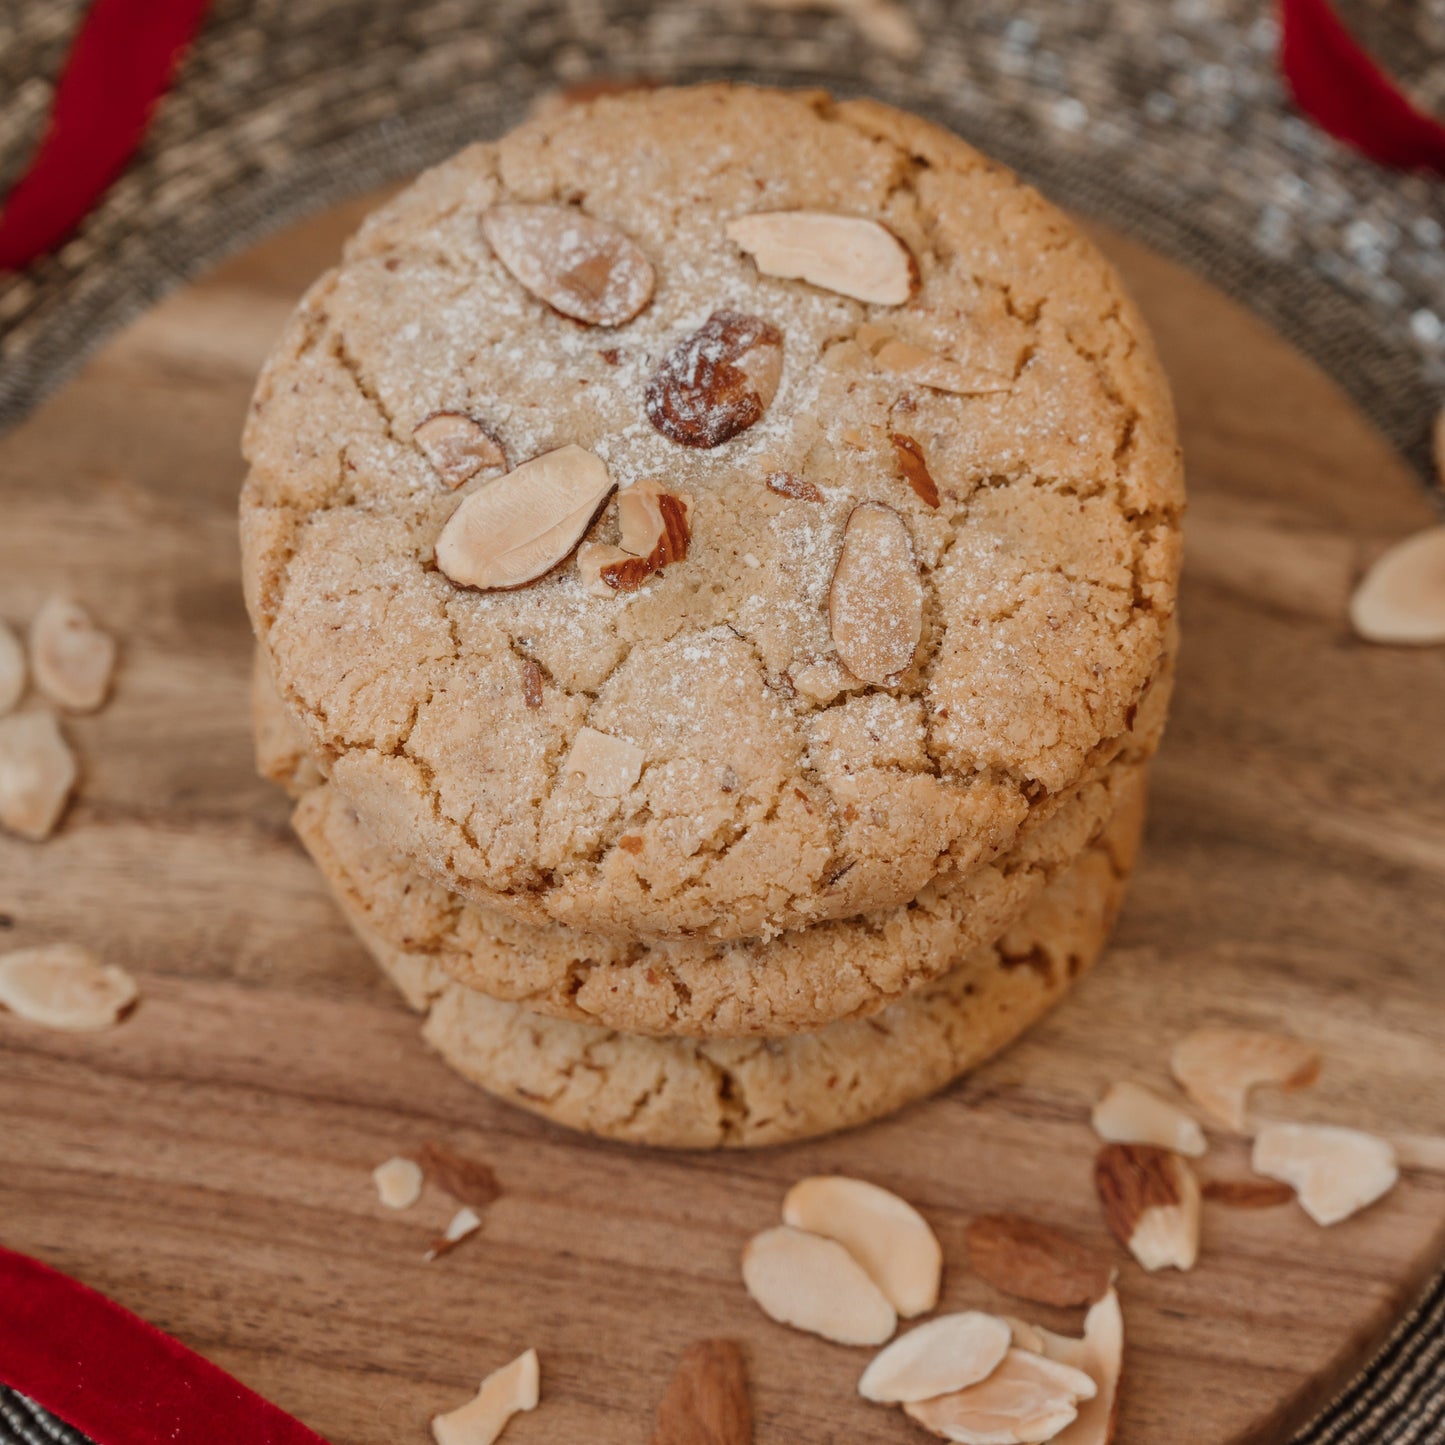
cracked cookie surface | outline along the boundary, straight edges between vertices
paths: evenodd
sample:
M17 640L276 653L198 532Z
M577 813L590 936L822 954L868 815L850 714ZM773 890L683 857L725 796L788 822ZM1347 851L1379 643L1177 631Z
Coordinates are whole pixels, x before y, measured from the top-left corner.
M335 269L311 288L260 381L247 430L242 525L248 605L282 695L337 789L379 841L452 890L534 926L556 923L617 939L754 938L906 904L937 880L966 875L1007 853L1041 800L1055 800L1111 757L1159 663L1174 606L1182 485L1169 398L1145 330L1112 271L1068 221L1015 178L945 132L878 104L710 85L605 98L543 118L437 167L367 222ZM689 555L624 596L590 594L571 558L531 586L494 593L459 587L435 569L432 548L451 511L493 476L445 486L411 434L437 412L463 412L489 429L513 463L569 443L595 451L620 486L648 478L692 497ZM584 327L543 306L492 255L479 218L496 203L571 204L627 233L656 269L656 292L638 316L616 327ZM864 685L841 665L829 626L829 589L850 512L873 500L903 518L924 587L922 635L912 666L887 685ZM778 389L757 421L716 447L680 447L647 420L646 382L677 344L722 309L761 319L783 336ZM918 261L920 287L903 306L867 305L802 282L764 276L724 232L727 221L756 210L842 211L884 222ZM637 778L620 796L596 796L566 761L584 727L641 750ZM883 367L876 329L984 379L977 395L938 389ZM936 509L901 473L896 435L916 445L939 495ZM616 541L616 500L590 526L588 541Z

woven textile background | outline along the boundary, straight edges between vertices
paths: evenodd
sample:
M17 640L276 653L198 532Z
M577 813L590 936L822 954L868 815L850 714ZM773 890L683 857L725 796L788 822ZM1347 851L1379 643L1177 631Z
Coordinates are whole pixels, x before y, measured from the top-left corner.
M1275 72L1276 25L1264 0L906 0L917 43L879 46L845 14L712 0L217 0L137 158L72 240L24 273L0 278L0 429L18 420L114 328L179 282L286 223L343 197L404 176L518 120L540 92L602 74L684 81L722 76L877 95L941 121L1018 170L1063 204L1113 224L1193 269L1253 309L1330 373L1427 477L1430 425L1445 394L1445 183L1382 171L1323 136L1292 111ZM1362 1377L1297 1439L1297 1445L1445 1441L1445 1279L1440 1280ZM46 121L54 80L85 7L82 0L0 0L0 195L24 168ZM1344 0L1348 22L1421 104L1445 114L1445 0ZM0 1388L0 1442L84 1442Z

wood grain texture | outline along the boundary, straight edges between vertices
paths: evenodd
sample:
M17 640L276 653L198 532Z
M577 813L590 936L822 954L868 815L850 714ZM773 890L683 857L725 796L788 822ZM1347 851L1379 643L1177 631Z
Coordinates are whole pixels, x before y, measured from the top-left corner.
M72 587L123 639L119 687L104 713L65 724L82 757L83 791L59 836L41 847L0 838L0 947L74 937L137 973L145 998L125 1027L104 1036L63 1038L0 1016L0 1239L80 1277L170 1330L341 1445L424 1442L428 1415L467 1399L481 1376L533 1344L543 1357L543 1408L510 1426L508 1442L643 1440L682 1350L703 1334L743 1343L761 1445L922 1440L916 1426L853 1395L865 1356L773 1326L744 1297L737 1264L745 1237L776 1221L785 1186L809 1171L852 1172L900 1190L934 1222L947 1252L944 1308L1008 1305L965 1267L964 1228L976 1213L1018 1211L1071 1230L1117 1258L1129 1335L1121 1438L1127 1445L1276 1439L1362 1359L1439 1259L1445 1215L1445 747L1445 654L1369 648L1352 640L1344 618L1350 583L1385 542L1431 519L1417 485L1335 388L1249 317L1198 281L1120 239L1103 236L1154 323L1178 394L1192 484L1183 663L1171 734L1156 769L1152 833L1114 948L1074 997L1020 1045L942 1098L850 1136L752 1156L661 1156L576 1139L486 1099L426 1053L411 1017L350 938L286 827L286 804L252 776L245 710L250 639L240 599L233 507L242 472L235 445L253 374L290 305L362 212L351 205L273 241L174 298L115 340L51 404L0 443L0 618L23 624L53 587ZM1204 1021L1285 1027L1322 1045L1327 1068L1313 1092L1262 1098L1263 1113L1362 1125L1394 1138L1407 1166L1401 1187L1377 1209L1326 1232L1291 1207L1252 1211L1207 1204L1203 1260L1195 1274L1147 1278L1112 1245L1092 1196L1089 1104L1118 1077L1164 1086L1169 1041ZM432 1138L492 1164L502 1189L480 1235L432 1266L420 1256L453 1207L437 1190L403 1215L379 1208L368 1171ZM1204 1161L1206 1173L1244 1175L1246 1146L1225 1141ZM1043 1324L1078 1328L1078 1313L1035 1311Z

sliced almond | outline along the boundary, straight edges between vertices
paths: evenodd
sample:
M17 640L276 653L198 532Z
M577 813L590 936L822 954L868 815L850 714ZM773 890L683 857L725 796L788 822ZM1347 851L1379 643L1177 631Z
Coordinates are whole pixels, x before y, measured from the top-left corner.
M775 468L767 472L764 479L765 484L769 490L791 499L819 503L824 500L822 492L815 484L793 473Z
M890 326L870 321L859 327L854 337L870 356L878 368L906 381L945 393L968 396L1000 393L1012 390L1012 379L964 364L899 338Z
M432 1418L431 1429L436 1445L493 1445L513 1415L535 1409L540 1399L540 1367L536 1350L530 1350L485 1378L475 1398L454 1411Z
M1284 1089L1298 1089L1312 1084L1318 1076L1321 1061L1316 1049L1296 1039L1260 1031L1224 1028L1203 1028L1188 1035L1175 1046L1170 1061L1172 1075L1198 1107L1213 1121L1236 1132L1245 1132L1248 1092L1255 1086L1269 1085Z
M1432 527L1400 541L1376 561L1354 592L1350 605L1350 618L1356 632L1367 641L1400 645L1429 645L1445 643L1445 526Z
M507 454L495 434L474 418L460 412L436 412L424 419L413 431L413 439L447 487L455 489L485 468L507 468Z
M494 1171L486 1163L468 1158L443 1145L428 1140L416 1153L415 1160L427 1180L451 1196L457 1203L477 1209L484 1208L500 1197L502 1192Z
M768 1230L751 1239L743 1252L742 1271L745 1288L758 1305L774 1320L846 1345L881 1345L894 1335L897 1319L894 1307L853 1256L838 1242L785 1225Z
M1097 1388L1093 1380L1083 1371L1018 1348L1010 1348L1000 1365L986 1379L965 1389L920 1402L904 1403L905 1413L939 1436L966 1445L1009 1445L1051 1440L1078 1416L1078 1401L1093 1399Z
M1249 1209L1276 1207L1294 1201L1295 1193L1292 1187L1279 1181L1263 1179L1234 1179L1217 1178L1203 1181L1200 1189L1205 1201L1216 1202L1232 1207Z
M0 1005L29 1022L62 1031L98 1031L114 1026L137 999L137 987L131 976L118 966L102 964L89 950L74 944L60 943L13 951L0 956Z
M1035 1353L1044 1353L1047 1332L1029 1322L1010 1315L1003 1315L999 1317L1009 1326L1013 1345L1021 1349Z
M917 263L902 242L882 224L867 218L824 212L798 210L756 213L736 218L725 226L728 237L753 257L758 270L765 275L804 281L863 302L893 306L905 304L919 286Z
M742 1351L734 1341L718 1339L696 1341L686 1349L658 1408L651 1445L752 1445L753 1430Z
M77 778L77 765L54 717L45 712L28 712L0 718L0 826L32 841L43 841L55 830Z
M7 714L17 705L25 690L27 671L23 648L13 632L4 623L0 621L0 716Z
M641 248L620 229L569 206L538 204L498 204L481 217L482 231L502 264L525 289L563 315L588 324L616 327L636 317L651 299L655 284L655 271Z
M524 704L530 711L541 708L544 700L543 683L543 674L540 665L531 659L525 659L522 665L522 679Z
M566 773L579 775L587 791L598 798L619 798L625 796L638 781L645 758L645 752L633 743L589 727L582 727L577 734L564 765Z
M683 446L706 449L720 445L757 423L776 395L782 375L783 337L777 327L758 317L730 310L718 310L697 330L677 343L650 377L645 389L644 408L649 421L666 438Z
M92 712L102 705L110 686L116 658L116 641L95 624L86 610L71 599L56 595L47 599L33 620L30 633L30 665L37 686L50 700L73 712Z
M892 1342L871 1363L860 1378L859 1393L865 1398L882 1404L925 1400L965 1388L986 1378L1002 1362L1012 1343L1012 1330L1004 1320L977 1310L936 1317Z
M928 506L936 509L940 504L940 496L936 483L929 472L923 451L916 441L904 433L890 433L890 438L903 476L917 496Z
M1127 1081L1113 1084L1092 1110L1092 1126L1100 1138L1110 1142L1150 1144L1191 1157L1200 1157L1206 1152L1207 1144L1201 1127L1189 1114L1140 1085Z
M1146 1270L1153 1272L1168 1266L1187 1271L1197 1262L1199 1245L1201 1204L1200 1187L1192 1169L1182 1157L1151 1145L1109 1144L1098 1155L1095 1167L1096 1187L1109 1228Z
M595 595L606 596L637 589L651 576L668 566L686 559L691 539L691 497L684 493L671 493L652 481L640 481L620 490L617 498L621 546L592 543L582 545L578 552L578 570L587 589Z
M831 586L829 602L831 634L840 660L862 682L893 686L912 664L922 635L923 589L906 524L893 509L875 501L858 504L850 513Z
M932 1309L937 1302L941 1279L942 1253L938 1240L922 1215L898 1195L871 1183L843 1176L814 1176L798 1182L785 1196L782 1213L785 1224L838 1241L850 1252L903 1318L911 1318Z
M1398 1167L1394 1151L1389 1142L1358 1130L1329 1125L1272 1124L1262 1128L1254 1141L1251 1166L1257 1173L1292 1185L1305 1212L1321 1226L1336 1224L1385 1196L1398 1180Z
M420 1197L423 1184L423 1171L414 1161L399 1156L388 1159L373 1169L372 1178L377 1189L379 1202L387 1208L398 1210L410 1208Z
M1124 1327L1122 1313L1116 1291L1111 1289L1091 1307L1085 1319L1083 1339L1075 1339L1043 1331L1043 1352L1048 1358L1083 1371L1095 1382L1096 1392L1093 1397L1080 1403L1076 1420L1054 1439L1054 1445L1109 1445L1116 1429L1124 1347Z
M1111 1273L1107 1261L1072 1236L1041 1223L1013 1215L987 1215L971 1220L966 1235L970 1265L982 1279L1004 1292L1039 1303L1065 1308L1093 1302L1108 1288Z
M426 1262L431 1262L449 1253L459 1244L480 1230L482 1223L480 1216L470 1207L464 1206L454 1214L442 1234L433 1240L424 1256Z
M570 444L532 459L465 498L448 519L436 543L437 568L454 582L484 590L514 588L536 580L569 556L614 485L603 461L588 450Z

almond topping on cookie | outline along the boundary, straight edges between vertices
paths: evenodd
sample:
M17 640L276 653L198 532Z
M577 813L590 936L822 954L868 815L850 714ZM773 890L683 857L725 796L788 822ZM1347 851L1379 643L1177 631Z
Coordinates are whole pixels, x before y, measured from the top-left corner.
M31 667L37 687L49 698L62 707L75 712L91 712L100 707L109 689L116 657L116 641L94 623L84 608L68 598L53 595L42 606L30 628Z
M937 1317L899 1338L885 1348L864 1371L857 1388L864 1398L883 1404L925 1400L963 1389L986 1378L1003 1360L1011 1346L1012 1334L1009 1325L999 1318L976 1310Z
M1013 387L1011 379L966 365L899 338L890 326L876 322L866 322L858 328L854 337L880 369L907 381L941 392L965 396L995 394L1008 391Z
M27 712L0 719L0 826L32 841L42 841L54 832L78 776L75 761L54 717L45 712Z
M765 486L775 493L792 499L820 503L824 500L822 492L815 484L795 474L779 469L774 469L767 472L764 479Z
M578 550L578 568L589 591L596 595L607 596L640 588L650 575L686 558L691 538L691 498L685 493L670 493L654 482L643 480L619 491L617 500L620 531L620 547L591 542Z
M649 1445L753 1445L753 1430L742 1351L734 1341L708 1338L691 1344L683 1354L656 1413L656 1426Z
M751 256L762 274L785 279L798 279L865 303L894 306L906 303L920 284L918 270L912 254L890 230L870 218L800 210L756 213L739 217L726 224L726 235Z
M1110 1144L1100 1151L1095 1164L1095 1183L1108 1227L1146 1270L1153 1272L1163 1268L1191 1269L1197 1261L1200 1230L1200 1184L1184 1158L1151 1145Z
M495 434L477 420L462 413L446 411L434 413L423 420L413 431L413 439L448 488L455 489L483 469L508 467L505 451Z
M14 708L24 693L27 672L23 648L14 634L4 623L0 621L0 716L7 714Z
M484 590L514 588L536 580L570 555L613 487L606 465L593 453L573 444L535 457L465 498L448 519L436 543L437 568L454 582Z
M543 688L543 674L540 665L533 660L528 659L523 662L522 670L523 697L525 706L531 710L539 709L543 704L544 697Z
M1383 644L1426 645L1445 643L1445 526L1437 526L1418 533L1396 544L1374 563L1356 590L1350 604L1350 619L1357 633L1366 640Z
M23 949L0 955L0 1005L29 1022L62 1031L99 1031L113 1026L137 999L137 987L130 975L115 965L103 965L90 951L77 945L61 943Z
M564 765L566 773L580 775L587 791L598 798L619 798L625 796L638 781L645 757L644 751L633 743L592 728L585 726L579 730Z
M1322 1227L1338 1223L1383 1197L1398 1181L1398 1168L1394 1151L1389 1142L1358 1130L1328 1125L1272 1124L1262 1128L1254 1141L1251 1164L1256 1173L1292 1185L1305 1212Z
M1014 1215L986 1215L971 1220L966 1233L969 1261L975 1273L999 1290L1038 1303L1062 1307L1082 1306L1099 1298L1110 1282L1110 1267L1094 1251L1070 1235L1046 1225Z
M1311 1085L1318 1076L1321 1061L1317 1050L1297 1039L1260 1031L1224 1028L1203 1028L1188 1035L1175 1046L1170 1061L1172 1075L1197 1106L1213 1121L1236 1132L1245 1132L1248 1096L1252 1087L1268 1085L1293 1091Z
M918 497L928 506L935 509L940 505L940 496L937 486L928 469L924 453L916 441L904 433L890 433L890 440L894 448L899 466L907 482Z
M897 1316L891 1303L851 1254L838 1242L785 1225L766 1230L750 1240L743 1253L742 1272L746 1291L773 1320L846 1345L879 1345L890 1339L896 1328Z
M491 207L480 219L483 233L504 267L529 292L565 316L584 323L612 327L622 325L640 313L654 294L655 271L643 251L620 229L569 206L541 204L502 204Z
M860 681L893 686L912 664L922 635L923 589L907 528L899 514L883 503L865 502L855 507L849 517L831 585L829 603L831 633L840 660Z
M1203 1132L1198 1123L1182 1109L1162 1099L1144 1087L1130 1082L1120 1082L1112 1085L1092 1111L1092 1125L1099 1137L1109 1142L1150 1144L1192 1157L1203 1156L1207 1147Z
M415 1204L421 1195L423 1182L423 1171L414 1161L399 1156L388 1159L373 1169L372 1178L377 1190L379 1201L386 1209L403 1210Z
M494 1445L513 1414L534 1410L540 1400L540 1366L535 1348L530 1350L486 1377L472 1400L455 1410L432 1418L431 1429L436 1445Z
M650 422L664 436L684 447L715 448L758 422L773 400L781 380L783 357L783 335L776 327L761 318L730 310L716 310L698 330L677 343L650 378L645 391L645 412Z
M919 1212L896 1194L868 1182L843 1176L816 1176L799 1181L785 1196L782 1214L786 1225L838 1241L849 1251L904 1319L930 1311L938 1301L943 1256L936 1236Z
M945 1439L963 1442L1039 1442L1053 1439L1078 1416L1078 1401L1092 1399L1098 1391L1093 1379L1083 1371L1019 1348L1011 1348L997 1369L981 1382L932 1399L904 1404L908 1416Z

